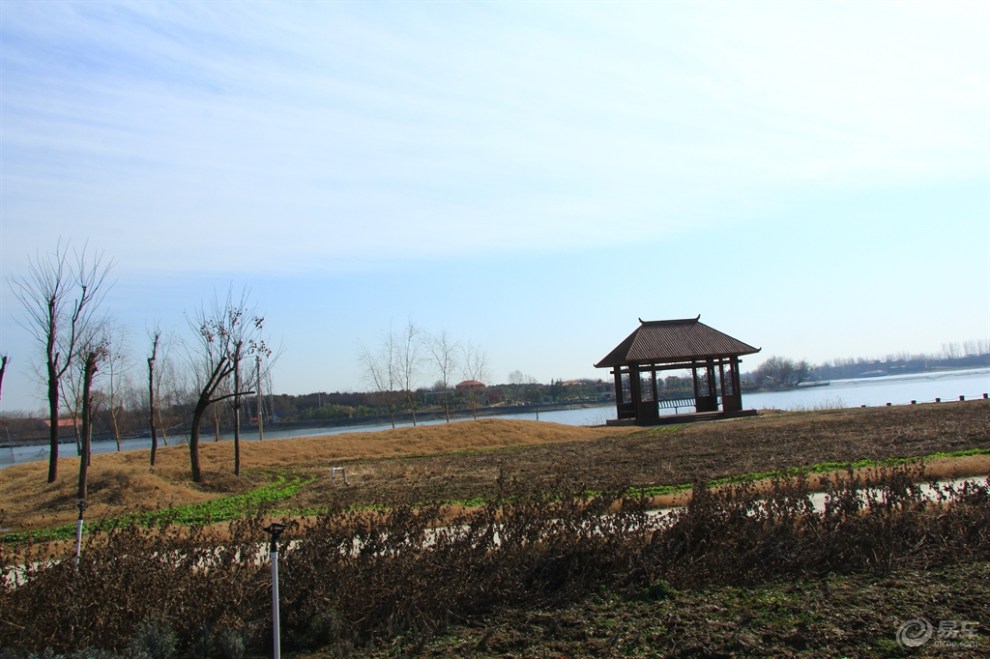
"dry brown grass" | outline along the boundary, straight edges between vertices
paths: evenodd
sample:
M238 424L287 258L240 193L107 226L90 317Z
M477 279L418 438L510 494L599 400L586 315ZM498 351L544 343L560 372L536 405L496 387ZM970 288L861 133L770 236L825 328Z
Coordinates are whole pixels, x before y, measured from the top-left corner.
M205 481L199 485L190 482L188 447L175 446L159 449L157 464L151 469L146 450L94 455L89 472L88 518L200 502L219 496L246 491L271 478L264 472L289 470L303 474L324 474L330 464L471 451L483 451L516 446L543 445L587 441L634 432L638 429L590 428L540 422L485 419L440 425L420 426L375 432L353 433L242 444L242 461L246 470L244 478L233 477L231 441L203 443L200 453ZM59 460L59 479L53 484L46 483L47 462L36 462L12 466L0 471L0 524L19 530L68 523L76 518L77 458L64 458ZM347 475L352 480L360 480L362 467L356 464Z
M739 474L817 464L828 461L882 460L974 448L990 448L990 400L963 403L792 413L768 413L753 417L667 428L588 428L541 422L488 419L374 432L242 444L244 476L233 477L231 442L207 442L200 447L205 483L197 486L189 481L188 448L175 446L160 450L158 466L151 470L146 450L95 456L90 471L89 520L120 513L193 503L247 491L271 480L273 471L320 477L286 504L294 508L320 508L341 493L327 481L327 466L347 465L350 501L361 504L439 497L449 501L491 496L500 476L550 489L564 476L594 489L619 480L633 486L672 485ZM13 466L0 471L0 524L17 530L61 525L74 520L78 459L62 459L57 483L45 484L46 465L42 462ZM926 478L990 474L990 460L978 457L951 461L933 461L926 465Z

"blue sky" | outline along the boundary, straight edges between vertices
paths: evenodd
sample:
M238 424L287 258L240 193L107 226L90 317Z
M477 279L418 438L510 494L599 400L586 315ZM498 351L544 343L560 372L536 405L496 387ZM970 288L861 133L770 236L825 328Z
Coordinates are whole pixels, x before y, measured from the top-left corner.
M485 350L493 383L518 369L539 379L608 376L591 367L643 319L694 317L763 349L744 369L773 354L819 361L840 357L939 351L944 343L990 339L990 4L983 2L731 2L71 3L2 1L0 11L0 350L13 358L0 404L4 410L40 409L42 389L32 374L41 353L16 319L24 317L8 281L24 274L29 258L52 252L60 237L116 260L105 310L127 328L137 366L147 353L146 328L156 323L181 335L187 314L230 288L246 289L282 353L273 377L276 392L366 389L358 353L408 321Z

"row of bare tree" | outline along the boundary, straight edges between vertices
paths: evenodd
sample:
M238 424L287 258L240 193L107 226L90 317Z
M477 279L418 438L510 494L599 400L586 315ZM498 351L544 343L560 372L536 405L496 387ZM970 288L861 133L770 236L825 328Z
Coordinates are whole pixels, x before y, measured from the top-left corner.
M105 405L119 449L120 433L119 417L123 409L139 409L135 391L126 376L130 366L125 349L126 337L122 328L99 311L110 284L109 277L114 263L101 254L93 255L59 241L53 253L31 259L26 275L12 279L12 287L26 314L20 323L36 339L41 348L39 374L46 387L50 446L48 483L57 481L61 413L68 412L76 428L80 459L79 499L85 499L85 483L95 411ZM166 416L182 398L190 401L191 419L189 442L191 478L196 482L203 481L199 456L200 426L209 409L213 409L219 426L220 403L232 405L234 426L234 473L240 474L240 412L246 396L261 394L258 385L270 370L272 353L264 334L264 318L249 306L246 292L236 297L229 291L224 299L215 298L210 306L204 306L187 317L192 337L187 340L166 336L157 326L148 333L149 347L146 377L147 428L151 431L151 465L155 464L159 438L171 422ZM181 377L173 355L175 345L184 347L187 367ZM9 357L3 354L0 369L0 388ZM98 374L102 374L102 388L95 387ZM188 386L181 384L188 377Z
M462 344L452 339L445 330L435 333L425 332L410 319L402 330L391 329L383 335L376 351L363 346L360 359L369 384L387 410L394 428L396 423L396 414L404 408L410 414L413 425L417 424L417 389L421 379L428 370L435 378L434 389L440 397L446 421L450 423L450 406L451 380L459 376L467 382L481 382L488 377L487 355L473 343ZM476 419L477 413L479 387L467 385L464 389Z

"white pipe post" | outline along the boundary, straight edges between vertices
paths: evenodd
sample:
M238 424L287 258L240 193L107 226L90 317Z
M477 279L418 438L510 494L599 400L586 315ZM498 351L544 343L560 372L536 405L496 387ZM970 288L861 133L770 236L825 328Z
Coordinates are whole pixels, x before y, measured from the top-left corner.
M270 557L272 569L272 604L273 626L273 655L274 659L280 659L280 633L279 590L278 563L278 550L276 549L270 552Z
M77 572L81 554L81 546L84 521L84 511L87 505L84 499L80 499L78 502L78 507L79 511L77 519L76 532L76 541L74 561L74 567Z
M281 534L285 528L283 524L273 523L263 530L271 534L270 551L270 559L272 568L272 604L273 626L273 659L280 659L280 626L278 560L279 554L277 544Z
M263 441L263 421L264 407L262 387L261 359L260 355L256 355L257 396L256 399L256 403L258 430L258 435L259 441Z

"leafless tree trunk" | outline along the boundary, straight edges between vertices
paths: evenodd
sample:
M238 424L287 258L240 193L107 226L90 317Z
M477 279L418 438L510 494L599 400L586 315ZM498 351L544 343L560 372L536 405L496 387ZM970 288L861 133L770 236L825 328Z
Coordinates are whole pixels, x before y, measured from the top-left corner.
M241 368L242 352L244 347L242 340L235 340L232 358L232 362L234 366L233 373L234 394L233 403L234 459L234 472L236 476L240 476L240 411L242 395L241 390Z
M212 412L213 427L214 433L214 442L218 444L221 440L222 420L221 418L222 414L222 409L218 403L214 403L211 408ZM220 394L225 398L226 394Z
M91 453L93 415L92 392L92 385L98 366L98 362L103 354L98 348L86 352L83 374L82 417L82 442L83 448L80 454L79 479L76 497L83 501L87 495L87 479Z
M410 319L402 336L402 342L399 348L398 364L399 383L411 415L413 426L417 426L416 411L416 382L420 361L418 354L418 343L417 338L419 334L418 329Z
M190 461L192 480L197 483L202 482L202 475L199 457L199 447L200 427L204 413L213 401L212 396L219 385L231 372L229 362L225 357L219 357L213 365L206 379L202 384L193 414L189 445L190 451Z
M54 482L57 478L59 428L58 424L59 412L60 380L70 366L81 336L89 334L88 328L103 296L107 276L112 265L99 255L89 262L85 249L75 254L75 265L68 263L68 245L59 241L53 255L46 257L39 256L31 262L27 276L13 280L15 293L28 315L23 325L44 346L45 369L50 429L50 448L48 482Z
M446 422L450 424L449 398L450 378L457 366L457 360L456 356L458 345L449 339L445 329L438 334L427 336L425 340L425 345L432 358L432 362L441 383L442 389L441 393L443 409Z
M8 364L9 359L7 355L2 355L0 358L0 398L2 398L2 387L4 375Z
M155 385L155 362L157 358L161 335L161 331L157 328L151 333L152 345L151 355L147 358L148 368L148 389L149 411L148 421L151 434L151 444L150 465L155 466L158 438L156 424L156 414L158 406L158 402L157 393Z

